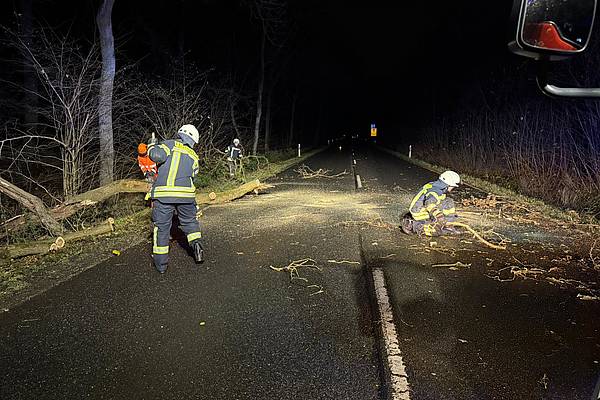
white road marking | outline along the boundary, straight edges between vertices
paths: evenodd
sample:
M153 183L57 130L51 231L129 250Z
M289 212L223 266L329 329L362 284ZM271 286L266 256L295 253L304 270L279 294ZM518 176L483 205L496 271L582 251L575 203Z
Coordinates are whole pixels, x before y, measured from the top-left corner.
M374 268L372 272L376 297L380 316L382 335L384 339L385 359L390 375L390 399L395 400L410 400L410 388L406 371L401 352L399 347L397 331L394 323L392 310L385 284L385 280L382 268Z
M355 159L353 161L354 166L355 165L357 164L357 163Z
M357 189L361 189L362 187L362 182L360 177L361 176L357 174L356 177L356 183Z

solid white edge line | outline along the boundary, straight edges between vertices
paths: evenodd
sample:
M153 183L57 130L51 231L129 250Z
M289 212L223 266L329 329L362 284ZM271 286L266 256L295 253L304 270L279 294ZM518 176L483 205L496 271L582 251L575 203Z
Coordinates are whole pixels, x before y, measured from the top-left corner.
M361 176L357 174L356 177L356 183L357 189L361 189L362 187L362 182L360 177Z
M385 357L384 360L387 364L390 374L390 394L389 398L393 400L410 400L410 387L399 344L391 306L385 283L384 274L382 268L374 268L372 271L375 293L380 317L381 329L384 342Z

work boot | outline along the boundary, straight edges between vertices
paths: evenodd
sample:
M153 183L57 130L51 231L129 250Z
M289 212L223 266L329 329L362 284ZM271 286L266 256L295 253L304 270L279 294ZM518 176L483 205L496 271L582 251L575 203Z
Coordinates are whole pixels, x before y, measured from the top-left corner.
M413 221L412 216L408 213L403 216L403 218L400 227L402 231L406 234L412 234L413 232Z
M450 226L446 225L441 229L441 233L444 235L459 235L463 233L460 230L453 226Z
M203 253L203 249L199 240L194 240L191 244L193 255L196 262L198 264L202 263L204 260Z

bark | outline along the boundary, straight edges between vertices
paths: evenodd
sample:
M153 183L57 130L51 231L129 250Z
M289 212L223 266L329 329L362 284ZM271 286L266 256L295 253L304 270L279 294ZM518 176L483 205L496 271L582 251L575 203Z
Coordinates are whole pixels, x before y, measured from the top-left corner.
M18 202L23 206L35 214L43 226L48 230L51 235L58 235L62 233L62 226L58 223L56 219L52 217L43 203L39 198L21 189L2 178L0 178L0 193L4 194Z
M99 32L102 58L102 67L99 100L99 130L100 148L99 153L100 163L99 176L101 185L105 185L113 181L114 152L112 118L112 101L114 80L116 67L115 64L114 41L112 29L112 19L111 17L114 0L103 0L98 12L96 19Z
M46 254L52 251L59 250L54 246L57 242L56 238L46 240L38 240L34 242L30 242L16 245L11 245L0 249L0 259L13 259L31 255ZM90 237L95 237L103 234L107 234L114 231L114 220L110 217L106 222L97 226L79 231L67 234L62 237L64 240L65 246L68 246L71 242Z
M266 35L263 29L262 41L261 39L260 64L260 75L258 88L257 107L255 123L254 134L254 140L252 150L252 155L256 155L258 150L258 146L260 130L261 119L262 113L262 107L264 86L265 74L265 57Z

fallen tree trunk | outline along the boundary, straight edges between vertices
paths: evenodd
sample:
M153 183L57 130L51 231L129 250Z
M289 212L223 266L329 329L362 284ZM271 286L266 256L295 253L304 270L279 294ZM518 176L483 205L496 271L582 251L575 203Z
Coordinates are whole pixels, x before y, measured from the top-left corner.
M202 205L219 204L231 201L241 197L251 192L259 193L257 191L273 187L272 185L264 184L257 179L246 183L236 188L227 191L216 193L213 192L209 193L200 193L196 195L196 200L197 204Z
M51 209L45 209L52 220L57 221L61 221L73 215L78 211L86 207L91 206L108 199L113 196L120 193L145 193L149 191L150 186L146 181L126 179L113 182L108 185L100 187L70 198L59 206ZM41 221L37 214L32 215L24 215L10 220L4 223L0 227L4 231L0 233L0 238L4 238L24 226L29 222L39 222Z
M10 197L19 203L24 207L34 213L44 227L48 230L51 235L59 235L62 231L62 227L52 215L48 211L48 210L42 201L38 197L23 190L2 178L0 178L0 192ZM11 222L19 221L16 219Z
M147 182L140 180L120 180L112 183L70 198L58 207L46 210L51 219L55 221L61 221L71 216L81 209L91 206L106 200L117 194L124 193L145 193L149 191L150 186ZM200 193L196 194L196 198L197 204L218 204L228 202L243 196L248 193L266 189L273 186L262 183L257 179L230 190L217 193ZM24 215L11 219L0 226L0 238L4 238L24 226L29 222L38 222L41 220L35 215Z
M86 238L98 236L104 234L110 233L114 231L114 220L110 217L105 223L86 229L80 231L69 233L56 239L49 239L15 245L10 245L0 249L0 259L14 259L32 255L46 254L50 252L59 250L72 242Z

